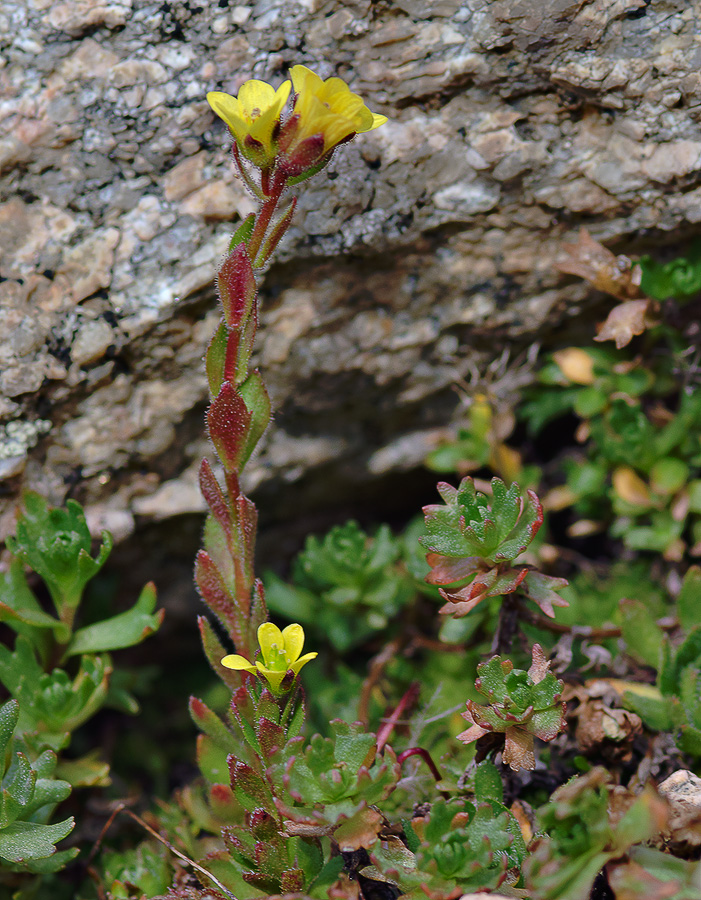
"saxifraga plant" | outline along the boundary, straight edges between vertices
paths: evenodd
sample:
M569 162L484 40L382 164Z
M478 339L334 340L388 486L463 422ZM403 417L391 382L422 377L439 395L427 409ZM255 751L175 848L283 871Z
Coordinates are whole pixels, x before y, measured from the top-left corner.
M203 862L230 890L303 891L322 897L339 874L343 860L338 850L359 848L374 842L383 819L369 806L392 790L397 779L396 762L389 748L379 755L374 735L340 729L333 740L318 738L303 753L297 738L305 716L297 677L299 669L317 653L302 654L304 632L297 622L281 630L268 621L263 586L254 573L256 507L240 492L240 473L270 422L271 406L261 375L249 366L259 318L256 273L266 266L292 220L296 199L286 200L292 188L324 169L339 145L384 123L385 117L373 114L339 78L323 80L304 66L293 66L290 81L276 89L255 79L242 85L237 98L218 92L207 95L212 108L227 123L233 137L232 155L240 177L259 202L258 212L249 216L236 232L216 279L223 315L205 356L211 401L206 414L208 432L224 476L219 479L206 459L200 469L200 485L210 511L205 525L204 548L197 556L195 578L202 597L219 620L236 652L227 654L210 621L199 618L205 652L213 668L234 693L230 711L224 723L199 700L191 700L192 715L203 732L197 752L203 772L209 775L208 803L226 813L228 824L222 831L225 849ZM292 109L284 110L293 87ZM327 779L326 794L318 795Z

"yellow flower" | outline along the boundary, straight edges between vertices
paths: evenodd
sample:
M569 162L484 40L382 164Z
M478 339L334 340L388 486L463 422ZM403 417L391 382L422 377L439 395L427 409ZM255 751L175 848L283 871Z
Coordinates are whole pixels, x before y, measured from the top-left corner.
M281 631L274 623L266 622L259 627L257 634L263 660L252 663L243 656L235 654L224 657L221 662L225 667L254 673L259 672L268 682L275 693L279 691L280 685L286 674L290 669L296 676L305 664L315 658L318 654L313 652L300 656L304 643L304 631L300 624L291 624Z
M366 107L361 97L351 91L342 79L335 77L324 80L303 65L295 65L290 72L296 97L285 149L285 155L290 162L300 155L299 165L292 164L291 169L312 164L321 160L341 142L358 133L362 133L375 129L387 121L385 116L374 114Z
M287 80L276 90L266 82L255 80L249 80L242 85L237 97L218 91L207 93L207 100L214 112L228 125L242 152L256 165L265 166L272 162L276 154L274 135L276 128L279 124L282 111L289 97L291 85Z

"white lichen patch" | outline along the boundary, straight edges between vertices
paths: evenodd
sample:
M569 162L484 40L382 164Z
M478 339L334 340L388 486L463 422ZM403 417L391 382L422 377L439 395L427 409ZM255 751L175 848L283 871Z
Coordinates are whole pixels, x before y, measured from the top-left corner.
M27 451L36 445L41 435L47 433L51 428L51 421L39 419L31 422L18 420L10 422L0 427L0 460L3 460L26 455Z

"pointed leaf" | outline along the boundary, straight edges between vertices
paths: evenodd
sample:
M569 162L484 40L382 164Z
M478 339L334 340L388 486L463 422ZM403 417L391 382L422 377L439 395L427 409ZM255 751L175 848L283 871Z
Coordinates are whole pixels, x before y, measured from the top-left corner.
M61 822L51 825L46 825L24 822L17 822L0 831L0 857L14 863L22 863L32 860L48 857L55 853L55 844L68 835L74 826L74 819L71 817Z
M66 651L66 656L88 653L106 652L136 645L160 628L165 612L164 608L154 613L157 599L155 586L151 581L143 588L135 605L128 611L77 630Z
M250 430L252 416L240 392L229 383L225 382L216 398L212 402L207 411L207 422L210 438L226 471L239 472L255 444L251 445Z
M225 323L221 321L207 348L205 359L205 366L210 395L210 399L216 398L225 379L225 365L227 350L229 344L230 334Z
M217 286L226 324L229 329L238 329L250 314L256 295L256 283L251 262L245 242L241 242L233 250L224 262L217 275Z

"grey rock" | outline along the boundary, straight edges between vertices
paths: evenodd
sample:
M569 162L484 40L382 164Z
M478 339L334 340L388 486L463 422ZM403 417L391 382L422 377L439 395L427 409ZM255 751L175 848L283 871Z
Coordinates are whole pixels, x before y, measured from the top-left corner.
M557 342L560 324L576 315L585 334L593 333L592 293L553 270L560 242L573 239L582 223L619 252L634 254L666 244L680 248L688 228L701 221L701 52L697 40L700 0L614 0L402 0L381 6L366 0L264 0L225 7L132 0L35 0L30 4L4 4L0 21L0 417L32 423L48 408L54 425L41 441L4 457L9 489L0 500L0 530L11 527L13 507L23 486L44 490L57 503L71 490L88 504L94 523L110 522L123 538L141 521L202 513L193 475L205 444L201 422L207 395L201 360L217 321L214 275L234 227L251 208L251 200L232 174L226 130L204 102L207 90L236 91L248 77L278 82L297 61L345 80L391 122L340 150L327 171L299 191L298 215L261 287L263 307L257 353L278 413L246 477L274 515L296 517L312 506L332 505L344 491L415 465L460 412L452 386L462 378L514 401L520 366L485 374L505 346L517 352L535 341Z

